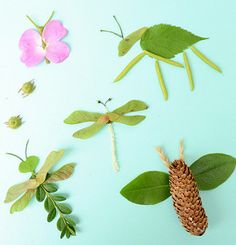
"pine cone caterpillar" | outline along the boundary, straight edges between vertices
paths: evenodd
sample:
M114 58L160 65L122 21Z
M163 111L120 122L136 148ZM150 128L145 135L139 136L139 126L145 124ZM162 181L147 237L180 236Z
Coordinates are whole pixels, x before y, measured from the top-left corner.
M170 191L173 201L173 205L179 218L179 219L186 230L193 235L199 236L203 235L208 225L208 220L204 208L203 208L197 185L193 175L192 174L190 168L186 164L183 157L183 147L181 143L180 154L180 159L172 162L174 163L170 163L168 159L160 148L157 149L160 154L161 158L168 168L169 170L170 178L169 176Z

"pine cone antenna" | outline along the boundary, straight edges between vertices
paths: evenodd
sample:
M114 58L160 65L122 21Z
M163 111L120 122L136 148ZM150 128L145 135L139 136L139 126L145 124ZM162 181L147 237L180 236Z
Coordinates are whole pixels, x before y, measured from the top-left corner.
M165 154L162 148L161 147L157 147L156 150L159 154L160 158L164 164L165 164L168 169L169 169L171 164L168 158Z

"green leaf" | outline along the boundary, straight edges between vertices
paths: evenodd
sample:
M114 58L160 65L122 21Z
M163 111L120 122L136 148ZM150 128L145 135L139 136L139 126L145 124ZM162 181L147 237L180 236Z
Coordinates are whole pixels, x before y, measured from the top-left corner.
M59 231L63 231L63 230L65 227L65 223L63 219L63 218L60 217L57 222L57 227Z
M42 202L45 198L46 195L45 192L41 186L39 186L36 191L36 199L40 202Z
M227 180L233 172L235 168L236 160L235 158L229 155L217 153L213 154L211 154L205 155L193 163L190 167L191 171L194 176L198 186L200 190L208 190L216 188Z
M55 207L54 209L51 210L48 215L47 220L49 222L53 221L53 220L56 216L57 212Z
M35 193L35 190L28 190L25 194L14 203L11 207L10 212L11 214L15 212L19 212L21 211L28 206L28 205L32 199Z
M69 124L76 124L86 122L96 122L102 114L98 113L96 113L84 111L79 110L74 112L68 117L64 120L64 123Z
M52 195L52 196L54 200L54 201L59 202L67 200L66 199L66 197L58 195Z
M71 235L70 231L67 226L66 235L67 239L69 239Z
M147 104L141 101L137 100L132 100L122 106L113 111L113 113L118 113L116 114L122 115L127 113L139 111L146 110L148 108Z
M149 28L146 27L143 27L130 34L120 41L118 48L118 55L121 56L125 55L133 46L138 40L140 40L145 31Z
M132 202L138 204L147 205L151 205L159 203L164 200L168 198L170 196L169 185L169 175L163 172L155 171L150 171L142 174L137 177L128 184L122 189L120 193L127 199Z
M141 122L147 117L144 116L139 115L135 116L120 116L116 119L112 121L124 124L131 126L137 125L137 124Z
M58 189L57 185L56 185L52 183L47 183L49 184L45 184L43 185L46 190L50 193L56 192Z
M67 217L66 219L68 223L72 226L76 226L76 222L72 219Z
M68 205L64 204L58 204L58 207L60 211L64 214L70 214L72 211L70 207Z
M42 184L45 180L48 172L55 164L59 162L59 160L63 157L64 153L64 150L60 150L62 151L52 151L47 157L44 164L37 174L36 179L39 184Z
M74 236L76 235L76 231L74 227L73 226L69 224L68 227L67 227L71 235Z
M54 208L54 204L51 199L47 197L45 200L44 205L45 210L48 212L49 212Z
M62 239L65 235L67 230L67 226L65 226L61 233L60 239L61 238Z
M73 134L73 137L83 139L87 139L91 137L100 131L106 124L100 123L95 123L90 126L82 129L78 131Z
M179 27L174 26L165 24L158 24L160 25L155 25L149 28L144 34L141 39L140 46L141 44L142 49L165 58L173 58L177 54L183 52L183 51L199 41L207 39L193 34L190 32Z
M38 185L35 179L30 179L30 180L23 182L19 184L13 185L15 186L10 187L8 191L4 202L7 203L11 202L15 200L21 195L25 192L30 189L35 189Z
M67 164L63 166L58 170L50 174L50 176L46 181L45 183L50 183L54 182L61 181L68 179L72 174L74 171L74 169L76 165L75 163L70 163L68 164Z
M28 156L26 160L20 163L19 167L19 171L22 173L24 173L33 172L36 168L39 162L39 158L36 156Z

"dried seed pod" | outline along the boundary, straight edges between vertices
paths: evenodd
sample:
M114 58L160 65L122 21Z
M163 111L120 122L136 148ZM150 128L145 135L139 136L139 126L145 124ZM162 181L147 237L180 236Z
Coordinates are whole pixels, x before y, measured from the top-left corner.
M12 129L16 129L20 127L21 126L23 122L22 121L22 117L21 119L20 115L16 116L14 116L9 119L5 124L10 128Z
M36 87L34 81L35 80L31 80L29 81L24 83L21 88L20 87L19 93L21 92L23 97L25 97L29 95L34 91Z
M169 163L163 152L159 149L157 149L160 154L161 159L165 159L165 164L168 166L170 175L169 181L170 187L170 192L172 196L173 202L174 207L181 222L185 229L193 235L199 236L203 235L208 225L208 220L199 195L199 191L195 180L192 174L190 168L186 164L183 158L183 148L181 144L181 155L179 160L175 160L173 163Z

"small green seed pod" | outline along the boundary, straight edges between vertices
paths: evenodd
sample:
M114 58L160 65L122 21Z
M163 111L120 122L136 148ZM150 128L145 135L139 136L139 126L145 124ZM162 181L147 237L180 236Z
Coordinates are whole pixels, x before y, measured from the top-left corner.
M12 129L16 129L20 127L21 126L23 122L22 121L22 117L21 119L20 115L16 116L14 116L9 119L5 124L10 128Z
M23 97L25 97L29 95L34 91L36 87L34 81L35 80L31 80L29 81L24 83L21 88L20 87L19 93L21 92Z

